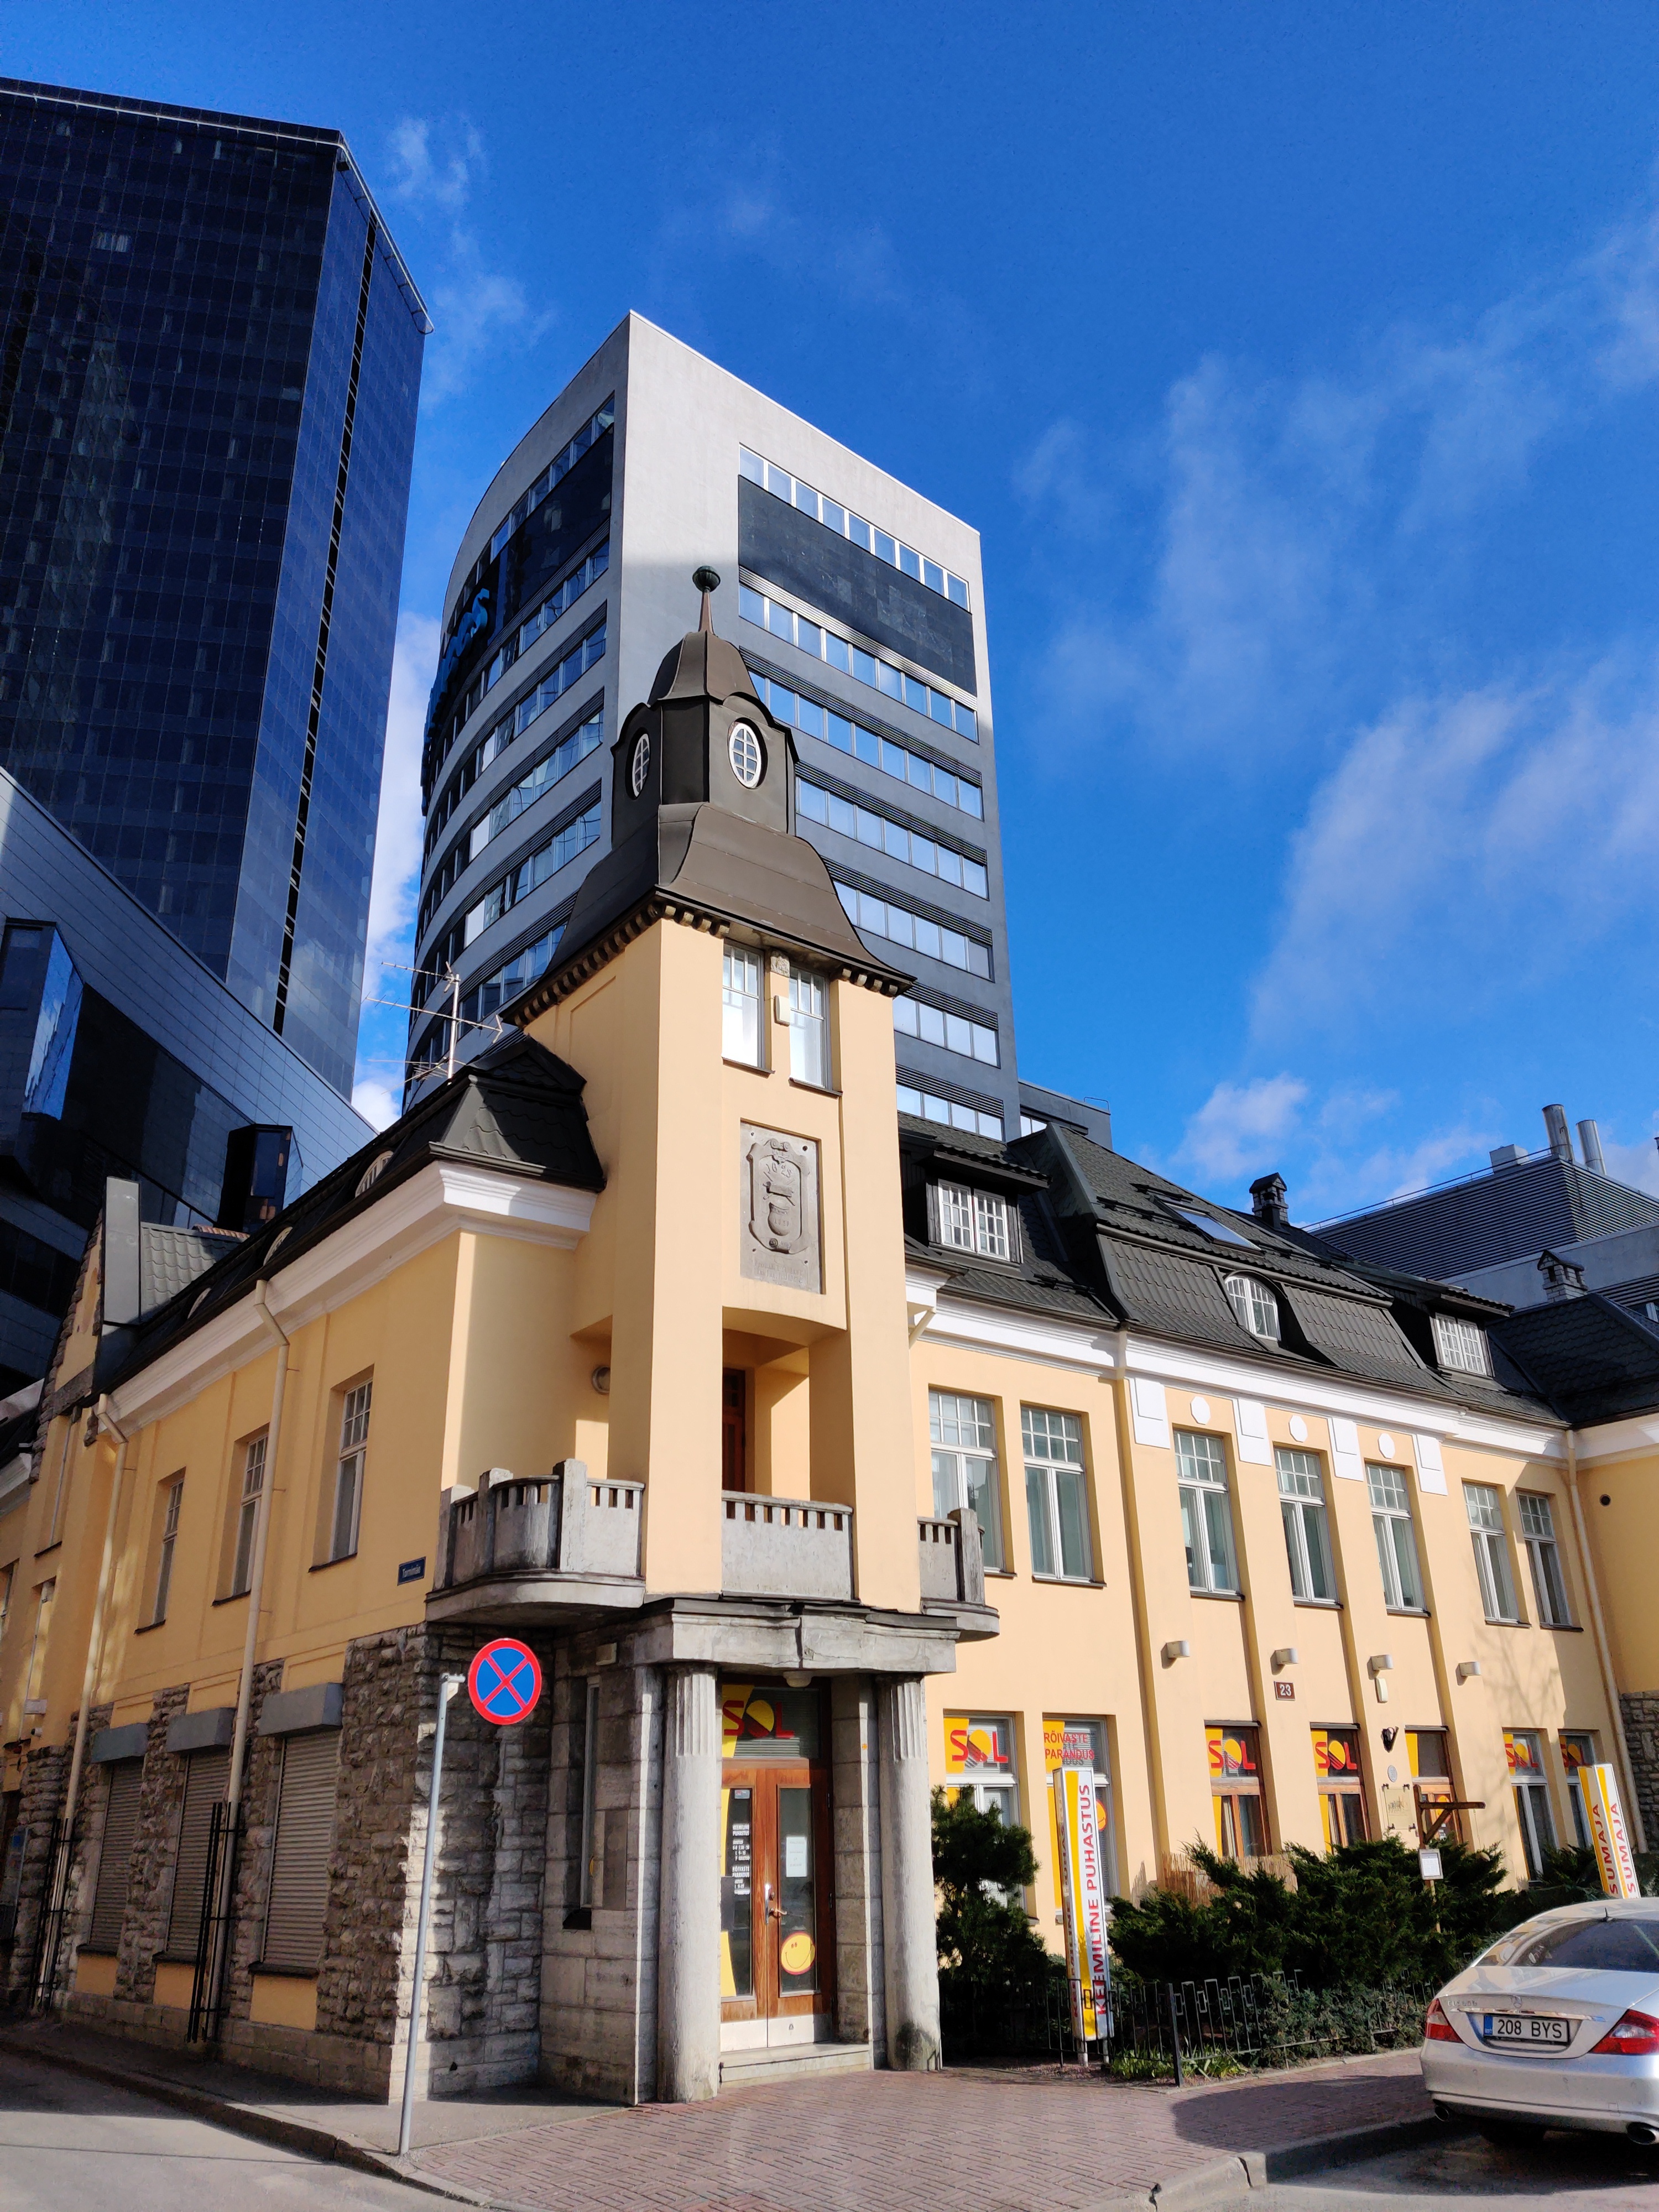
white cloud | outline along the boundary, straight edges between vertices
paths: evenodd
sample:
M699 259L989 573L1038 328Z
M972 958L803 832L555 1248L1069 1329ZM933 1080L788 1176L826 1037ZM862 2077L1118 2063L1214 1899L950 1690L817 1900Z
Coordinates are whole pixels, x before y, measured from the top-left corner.
M477 234L460 219L476 185L488 177L486 148L481 134L464 116L435 123L427 118L404 117L389 134L385 159L392 179L388 196L407 207L422 232L436 229L429 251L438 273L423 285L435 328L426 343L421 398L422 408L434 408L468 386L478 365L507 343L530 343L548 326L551 314L535 312L519 280L488 264Z
M1301 1109L1309 1095L1309 1085L1298 1077L1284 1073L1238 1084L1220 1081L1201 1107L1188 1119L1177 1158L1193 1165L1200 1177L1235 1183L1247 1174L1263 1172L1275 1165L1279 1153L1297 1129Z
M1097 539L1115 508L1151 493L1154 510L1139 608L1121 592L1102 592L1085 563L1061 563L1060 613L1042 650L1040 681L1078 743L1127 725L1139 744L1178 763L1200 751L1233 775L1329 744L1333 731L1376 709L1364 688L1407 637L1431 651L1443 643L1444 580L1468 561L1474 523L1517 491L1549 439L1578 430L1615 400L1659 376L1659 216L1645 211L1558 276L1502 300L1451 336L1401 327L1377 337L1348 374L1264 380L1212 358L1170 386L1158 440L1137 449L1096 450L1067 418L1047 425L1015 473L1016 486L1056 532ZM1379 613L1387 612L1393 653L1378 655Z
M408 961L418 891L422 837L420 781L421 749L429 690L437 659L440 624L431 617L406 611L400 616L393 659L370 900L364 991L367 998L407 997L408 977L381 969L382 960Z
M475 175L481 173L485 164L483 137L464 118L447 131L447 146L434 157L432 146L434 126L427 118L404 117L390 133L389 159L393 178L389 197L405 203L428 203L447 210L455 210L466 202Z
M398 1118L401 1111L400 1103L387 1085L377 1079L366 1079L356 1082L351 1095L354 1109L378 1131L384 1129Z
M1659 1145L1655 1142L1659 1131L1659 1115L1654 1115L1649 1134L1632 1144L1620 1142L1604 1127L1600 1132L1605 1167L1610 1177L1659 1198Z
M1291 846L1279 927L1254 988L1253 1031L1265 1047L1307 1027L1352 1027L1385 1006L1412 1007L1419 1019L1554 975L1615 922L1653 901L1651 855L1659 836L1659 665L1632 671L1617 659L1519 684L1404 701L1357 738L1338 768L1316 791Z

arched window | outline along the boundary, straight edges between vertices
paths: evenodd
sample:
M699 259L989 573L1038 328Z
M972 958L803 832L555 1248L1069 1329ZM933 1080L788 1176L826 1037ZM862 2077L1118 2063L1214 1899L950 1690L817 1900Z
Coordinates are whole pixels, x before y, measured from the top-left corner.
M1252 1276L1236 1274L1224 1279L1224 1288L1239 1323L1255 1336L1278 1341L1280 1335L1279 1313L1276 1295L1267 1284Z

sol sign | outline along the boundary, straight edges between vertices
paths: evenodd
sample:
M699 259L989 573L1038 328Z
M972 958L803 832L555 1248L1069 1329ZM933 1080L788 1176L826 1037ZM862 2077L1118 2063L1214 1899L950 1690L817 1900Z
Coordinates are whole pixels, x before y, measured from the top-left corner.
M498 1638L483 1647L474 1657L466 1677L469 1695L475 1710L486 1720L500 1727L515 1724L526 1718L540 1698L543 1679L539 1664L530 1648L513 1638Z

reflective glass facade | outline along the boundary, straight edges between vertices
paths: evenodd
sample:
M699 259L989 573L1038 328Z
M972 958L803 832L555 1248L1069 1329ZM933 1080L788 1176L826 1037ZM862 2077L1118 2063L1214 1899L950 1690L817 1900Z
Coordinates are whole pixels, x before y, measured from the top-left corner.
M338 134L0 82L0 763L238 998L337 1089L350 1085L425 313Z

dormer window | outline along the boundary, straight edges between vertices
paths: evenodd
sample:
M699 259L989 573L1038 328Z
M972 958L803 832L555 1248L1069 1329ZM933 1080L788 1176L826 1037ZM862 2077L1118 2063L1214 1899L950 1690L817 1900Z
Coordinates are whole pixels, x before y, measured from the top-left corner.
M761 1048L762 970L757 955L727 945L724 952L722 1024L722 1053L725 1059L755 1066L762 1065Z
M1492 1375L1490 1350L1486 1331L1478 1325L1457 1316L1437 1313L1433 1316L1432 1326L1437 1359L1443 1367L1481 1376Z
M939 1243L946 1247L1006 1261L1013 1256L1013 1234L1008 1200L1000 1195L943 1182L936 1186Z
M1278 1298L1269 1285L1254 1276L1234 1274L1224 1279L1224 1289L1239 1324L1256 1337L1277 1343L1281 1336Z

